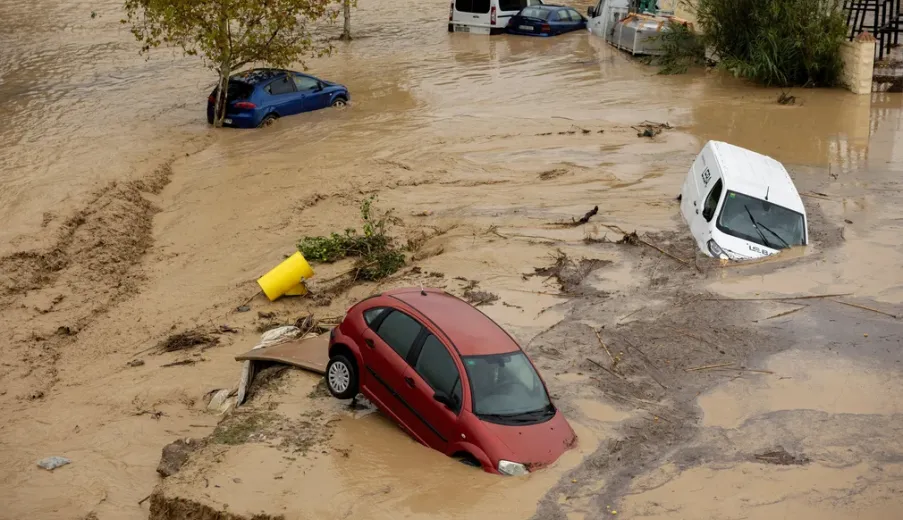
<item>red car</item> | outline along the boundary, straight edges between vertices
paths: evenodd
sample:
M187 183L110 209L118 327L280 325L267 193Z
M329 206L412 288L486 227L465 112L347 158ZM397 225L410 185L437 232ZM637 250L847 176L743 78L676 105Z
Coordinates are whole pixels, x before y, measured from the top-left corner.
M338 399L351 399L360 392L419 442L467 463L480 466L487 472L509 475L521 475L553 462L576 442L576 435L562 414L551 401L544 383L530 360L510 335L480 311L458 298L436 289L397 289L366 299L351 308L340 325L331 332L326 380L330 393Z

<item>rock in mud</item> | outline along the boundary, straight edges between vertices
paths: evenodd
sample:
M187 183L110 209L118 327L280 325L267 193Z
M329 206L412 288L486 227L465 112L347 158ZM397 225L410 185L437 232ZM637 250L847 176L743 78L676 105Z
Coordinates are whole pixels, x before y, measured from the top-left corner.
M50 471L71 463L71 460L64 457L55 456L51 456L41 460L37 463L40 468Z
M779 446L776 449L767 451L763 453L754 455L754 459L759 462L780 465L804 465L811 461L809 458L803 455L799 455L795 456L789 453L782 447Z
M202 441L189 439L180 439L164 447L162 451L161 460L157 468L157 472L165 478L178 473L183 465L187 462L189 455L203 445Z
M132 367L139 367L145 365L145 361L141 359L134 359L136 360L132 360L127 363L127 366Z

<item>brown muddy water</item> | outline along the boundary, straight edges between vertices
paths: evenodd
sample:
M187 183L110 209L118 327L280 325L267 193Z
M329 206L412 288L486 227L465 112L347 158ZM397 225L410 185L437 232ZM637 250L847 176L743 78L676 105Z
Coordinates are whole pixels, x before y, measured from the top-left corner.
M903 314L901 97L892 95L858 97L843 91L796 91L798 106L776 105L777 90L756 88L712 72L664 78L583 32L551 39L484 37L446 33L447 2L362 0L353 23L359 39L308 65L314 74L349 85L354 101L348 109L296 116L261 131L215 131L205 126L204 107L212 79L199 62L162 49L145 60L121 24L120 2L0 2L0 95L8 117L0 132L0 406L0 518L148 518L150 501L139 504L161 482L155 470L162 446L180 437L206 437L221 418L205 410L206 392L235 385L240 367L232 358L256 344L259 310L286 324L311 310L319 316L338 316L356 299L385 287L421 283L460 294L471 279L501 299L483 310L516 335L540 367L555 397L580 434L580 447L548 470L524 479L501 480L468 470L414 444L377 414L351 413L325 397L307 399L313 381L297 373L257 405L275 403L275 412L317 426L316 453L288 455L264 441L210 447L162 489L220 510L340 519L372 505L372 517L538 518L891 518L900 509L901 413L898 405L901 325L895 318L828 300L725 302L704 299L847 293L841 300L896 315ZM813 243L795 258L697 271L645 250L599 242L621 237L602 223L637 232L691 260L674 200L690 161L706 139L721 139L772 155L787 164L808 205ZM256 294L255 279L290 252L299 237L357 226L358 201L372 193L402 221L394 230L400 238L428 237L414 258L422 273L406 272L380 285L362 283L319 308L306 300L267 301ZM158 355L153 347L170 333L224 324L240 329L207 349ZM564 291L553 279L524 275L551 264L556 251L597 260L595 271ZM623 356L623 381L610 379L586 360L606 362L593 331L605 325L602 339ZM778 446L811 460L803 466L762 465L754 455ZM677 128L652 139L639 139L630 127L644 120L667 121ZM34 462L50 455L68 456L73 463L50 474ZM690 369L725 361L770 373ZM559 227L596 205L601 213L585 227ZM313 285L342 271L338 265L319 267ZM655 369L637 360L625 338L644 349ZM442 494L449 486L467 491L467 498ZM251 313L233 312L250 297Z

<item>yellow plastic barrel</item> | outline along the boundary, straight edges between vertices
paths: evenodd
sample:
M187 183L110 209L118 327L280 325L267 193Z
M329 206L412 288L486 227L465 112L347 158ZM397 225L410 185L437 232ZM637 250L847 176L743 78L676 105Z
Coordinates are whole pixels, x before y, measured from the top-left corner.
M266 274L257 280L257 282L269 300L273 301L284 295L304 295L307 291L304 281L314 277L314 271L301 253L296 252Z

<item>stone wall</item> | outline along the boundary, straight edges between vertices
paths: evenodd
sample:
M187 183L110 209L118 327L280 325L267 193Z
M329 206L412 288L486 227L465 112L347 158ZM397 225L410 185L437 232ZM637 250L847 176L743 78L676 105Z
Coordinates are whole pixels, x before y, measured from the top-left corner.
M855 94L870 94L872 90L875 48L875 39L869 33L864 33L852 42L843 42L841 50L841 55L844 63L843 82L845 86Z

